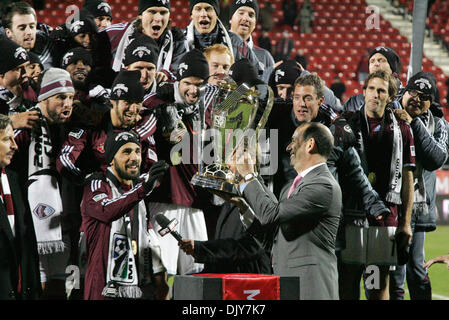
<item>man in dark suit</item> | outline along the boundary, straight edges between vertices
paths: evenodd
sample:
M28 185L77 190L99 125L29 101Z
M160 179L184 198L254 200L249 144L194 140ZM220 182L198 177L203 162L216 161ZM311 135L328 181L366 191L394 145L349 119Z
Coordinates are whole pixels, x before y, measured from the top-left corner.
M300 299L338 299L338 284L337 261L335 253L335 244L342 202L341 189L327 167L326 161L332 151L334 139L329 129L320 123L304 123L297 128L287 149L291 153L290 162L299 175L282 189L279 202L270 191L255 178L253 158L250 151L237 152L237 159L231 167L233 171L238 173L244 178L239 186L244 198L239 202L247 202L246 208L240 208L243 212L242 221L251 233L271 248L274 273L281 276L300 276Z
M4 115L0 115L0 170L1 168L0 190L0 300L14 300L37 299L41 293L41 289L36 239L32 220L30 210L27 203L22 197L17 175L12 171L4 169L9 165L14 154L17 149L17 146L14 140L14 133L11 119Z

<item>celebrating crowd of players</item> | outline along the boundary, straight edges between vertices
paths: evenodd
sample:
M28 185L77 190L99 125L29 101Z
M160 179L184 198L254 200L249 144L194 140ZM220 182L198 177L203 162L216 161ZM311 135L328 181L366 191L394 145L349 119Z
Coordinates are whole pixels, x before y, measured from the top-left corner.
M334 137L334 149L326 162L342 190L342 211L329 253L335 256L339 299L360 299L360 281L368 265L379 267L380 287L365 287L369 299L403 299L406 279L412 299L431 299L430 279L423 265L425 233L436 229L435 186L436 170L446 162L448 154L447 122L443 119L435 77L430 73L418 72L403 86L397 75L401 69L400 58L391 47L376 47L370 54L369 75L364 84L362 94L352 97L343 105L315 74L310 73L292 59L275 64L270 53L254 44L251 36L256 24L259 8L256 0L233 0L228 31L218 18L220 8L217 0L190 0L191 21L185 30L170 26L170 0L140 0L137 17L128 22L112 24L111 7L103 0L87 0L76 21L53 29L37 21L34 9L25 2L12 3L3 11L0 41L0 156L1 178L0 233L0 299L96 299L125 298L170 299L167 275L207 272L273 273L270 244L262 245L249 234L240 221L239 207L190 184L199 167L172 149L178 143L197 134L193 125L200 119L200 88L205 87L206 126L210 126L211 100L223 75L230 75L237 84L246 83L251 87L268 84L277 96L266 127L277 130L278 149L270 154L278 157L278 172L260 178L278 198L282 188L295 178L289 145L296 127L305 122L320 122L330 129ZM173 237L161 237L155 215L162 214L178 223L177 228L184 238L179 244ZM67 281L67 266L80 268L81 291Z

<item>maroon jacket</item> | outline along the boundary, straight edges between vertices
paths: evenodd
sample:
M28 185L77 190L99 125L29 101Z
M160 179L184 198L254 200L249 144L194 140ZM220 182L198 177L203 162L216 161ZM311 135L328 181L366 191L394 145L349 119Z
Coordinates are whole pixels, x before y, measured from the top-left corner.
M106 160L105 147L104 148L108 133L125 131L126 129L113 127L110 116L110 112L106 112L99 127L91 129L83 129L81 128L71 131L62 146L61 152L57 158L56 165L58 172L63 173L67 173L76 176L81 176L85 174L97 171L105 172L108 165ZM142 160L141 173L147 172L153 163L157 161L156 150L153 134L156 129L156 119L150 110L144 108L140 114L142 118L133 129L139 134L142 151Z
M85 186L81 208L82 224L82 230L85 232L87 257L87 266L85 274L84 300L109 300L101 295L102 291L106 284L106 277L108 262L109 239L111 226L112 222L120 218L133 209L134 206L148 195L141 183L137 184L132 190L129 186L122 185L123 195L113 200L111 186L106 182L102 180L93 180Z

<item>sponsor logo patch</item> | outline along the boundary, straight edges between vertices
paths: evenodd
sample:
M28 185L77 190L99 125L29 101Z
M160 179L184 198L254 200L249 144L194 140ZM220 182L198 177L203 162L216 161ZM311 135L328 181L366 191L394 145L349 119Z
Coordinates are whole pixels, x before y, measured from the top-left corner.
M99 194L93 197L92 199L96 202L97 202L107 197L107 194L103 193L102 193L100 194Z
M82 129L77 130L79 131L71 131L69 134L69 136L71 136L77 139L79 139L81 137L84 132L84 130Z

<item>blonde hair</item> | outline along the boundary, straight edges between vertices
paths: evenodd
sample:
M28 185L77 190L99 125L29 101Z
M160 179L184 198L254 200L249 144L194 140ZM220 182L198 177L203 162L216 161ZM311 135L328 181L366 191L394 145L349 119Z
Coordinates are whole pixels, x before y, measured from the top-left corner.
M212 53L213 52L215 52L219 54L227 54L230 56L231 64L231 65L234 63L233 56L230 51L228 47L222 44L215 44L211 46L210 46L205 49L204 49L203 53L207 60L209 60Z

